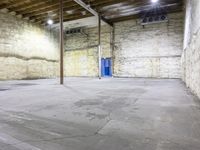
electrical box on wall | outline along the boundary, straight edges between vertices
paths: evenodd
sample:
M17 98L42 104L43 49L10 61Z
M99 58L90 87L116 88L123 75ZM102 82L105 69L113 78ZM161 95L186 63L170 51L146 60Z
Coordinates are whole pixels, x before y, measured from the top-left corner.
M112 75L112 62L111 58L102 58L101 61L101 71L102 77L111 77Z
M83 28L75 28L67 30L66 29L65 34L68 36L75 34L80 34L88 36L87 35L86 33L85 33Z
M145 26L144 25L159 23L168 22L169 20L168 21L167 11L158 4L159 5L156 5L150 9L141 13L141 23L140 21L141 25Z
M168 18L167 15L157 15L159 16L154 16L146 17L142 19L141 20L141 25L145 25L159 23L168 22Z

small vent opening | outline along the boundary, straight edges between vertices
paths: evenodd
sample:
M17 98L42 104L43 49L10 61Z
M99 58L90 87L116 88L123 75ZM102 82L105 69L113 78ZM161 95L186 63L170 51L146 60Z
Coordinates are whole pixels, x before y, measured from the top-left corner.
M66 30L65 33L68 37L69 36L76 34L80 34L88 36L87 35L85 32L83 28L74 28L72 29Z
M168 22L168 18L166 9L162 8L160 5L156 5L154 6L150 9L141 13L141 25L142 25L145 26L143 25L153 24L157 23Z

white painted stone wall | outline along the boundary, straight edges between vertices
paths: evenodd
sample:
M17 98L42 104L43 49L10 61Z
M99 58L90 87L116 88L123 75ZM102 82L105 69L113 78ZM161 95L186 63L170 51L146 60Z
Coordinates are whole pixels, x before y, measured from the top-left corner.
M143 30L142 26L138 25L136 20L132 20L121 22L115 24L115 49L113 54L114 62L114 76L127 77L147 77L170 78L181 78L181 70L180 57L182 49L183 39L183 14L181 13L169 14L170 21L169 24L163 23L146 26ZM0 12L0 19L1 22L0 27L0 79L12 79L35 78L45 78L58 76L59 71L59 64L58 66L59 57L58 36L41 27L29 23L7 13ZM88 34L88 38L82 35L77 35L66 37L65 48L64 66L65 76L98 76L98 56L97 49L98 31L96 27L87 29L84 31ZM111 36L111 28L107 26L102 26L102 57L112 57Z
M57 75L58 69L58 62L59 54L58 47L55 35L51 33L45 29L39 26L30 23L5 12L0 12L0 80L12 79L35 78L40 78L53 77Z
M64 65L65 71L65 76L86 76L93 77L98 76L98 52L97 48L98 42L98 28L96 27L91 27L93 28L88 28L84 29L84 31L88 36L80 34L76 34L68 36L66 36L65 41L65 58L64 56L65 63L65 67ZM105 25L103 26L102 27L101 37L102 45L102 57L106 58L107 57L111 57L111 40L111 29L109 26Z
M184 45L184 50L182 56L182 69L183 79L186 83L186 84L194 93L200 97L200 1L198 0L186 0L186 13L185 26Z
M132 20L121 22L115 24L115 40L114 63L114 76L125 77L144 77L167 78L181 78L181 57L183 41L183 13L175 13L173 14L169 14L169 23L162 23L158 24L148 25L144 28L139 24L139 20Z

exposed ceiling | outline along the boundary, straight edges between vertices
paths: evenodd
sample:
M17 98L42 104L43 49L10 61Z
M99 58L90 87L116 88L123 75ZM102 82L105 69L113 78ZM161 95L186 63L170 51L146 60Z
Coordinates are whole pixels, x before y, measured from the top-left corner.
M76 28L85 27L89 28L90 27L94 27L98 26L98 22L96 17L94 16L89 17L80 19L73 20L65 22L64 21L64 25L65 29L69 29ZM55 24L50 27L54 28L58 28L56 29L60 28L60 24ZM100 24L104 25L107 23L103 22Z
M59 22L59 0L0 0L0 9L6 9L11 12L15 13L23 18L26 18L33 22L40 24L46 24L48 19L52 19L55 23ZM154 4L149 0L82 0L87 6L93 9L104 17L106 21L111 23L138 17L142 12L146 10L151 9ZM64 20L65 22L93 16L91 13L78 4L72 0L63 0L64 4ZM173 12L182 11L183 4L183 0L159 0L159 4L162 8L166 8L166 11Z

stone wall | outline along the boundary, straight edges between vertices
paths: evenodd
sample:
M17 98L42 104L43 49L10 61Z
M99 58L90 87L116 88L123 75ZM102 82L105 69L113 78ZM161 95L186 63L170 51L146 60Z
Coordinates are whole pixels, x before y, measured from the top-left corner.
M98 76L98 47L97 49L98 41L98 28L96 27L91 27L93 28L88 28L84 29L85 34L87 35L81 34L75 34L70 36L66 36L65 39L65 58L64 56L65 63L65 67L64 65L65 71L65 76L88 76L93 77ZM102 40L102 57L111 57L111 43L110 39L111 33L111 29L109 26L105 25L102 28L101 36Z
M113 53L114 63L114 76L121 77L145 77L168 78L181 78L181 57L183 41L183 13L175 13L169 15L170 23L164 23L145 26L145 28L138 24L138 20L131 20L117 23L114 25L115 35L114 33L115 39L114 43L115 47L114 51L112 54L111 41L111 28L105 25L102 29L102 42L103 50L102 57L112 57ZM90 28L85 30L86 34L88 34L88 37L80 34L78 35L67 36L65 44L65 76L98 76L98 59L97 44L98 37L97 28Z
M181 13L169 14L170 21L169 24L165 23L151 25L145 26L145 28L138 24L138 20L132 20L116 23L114 26L115 33L114 52L112 52L111 39L112 29L106 25L102 26L102 32L101 36L102 40L102 58L113 57L114 61L114 76L125 77L146 77L169 78L180 78L181 76L180 57L182 49L183 31L183 14ZM59 58L58 35L46 29L23 20L4 12L0 12L0 23L0 79L13 79L36 78L47 78L57 76L59 72ZM65 37L65 45L64 68L65 76L98 76L98 53L97 49L98 41L98 31L97 27L83 29L87 35L77 34Z
M183 79L186 83L187 86L196 94L200 97L200 50L200 1L196 0L186 0L186 14L185 19L186 17L185 23L184 50L182 56L182 69Z
M183 13L175 13L173 14L169 14L169 23L163 23L157 24L147 25L143 28L139 23L139 20L131 20L120 22L115 24L115 35L114 68L114 76L125 77L145 77L168 78L181 78L181 57L183 41Z
M55 35L47 30L39 26L30 23L5 12L1 11L0 14L0 73L0 80L13 79L35 78L39 78L54 77L58 74L58 59L59 54L58 47Z

